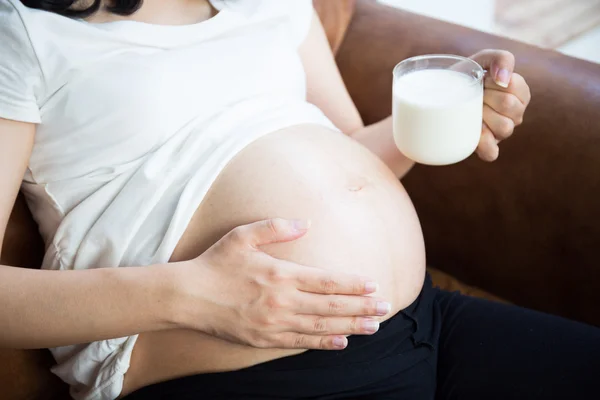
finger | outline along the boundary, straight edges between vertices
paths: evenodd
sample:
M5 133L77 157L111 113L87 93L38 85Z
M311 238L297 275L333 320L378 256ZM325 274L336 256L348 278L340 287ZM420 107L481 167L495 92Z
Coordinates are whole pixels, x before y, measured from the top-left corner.
M494 80L496 84L504 88L508 88L515 66L515 58L513 54L507 51L501 50L483 50L470 58L479 63L483 68L488 70L491 76Z
M492 77L488 76L485 78L484 85L486 89L491 89L505 92L514 94L526 107L530 103L531 99L531 94L530 89L524 78L518 73L513 73L511 81L508 87L504 88L497 85Z
M502 115L498 113L488 105L484 103L483 112L483 120L496 139L500 140L504 140L511 136L514 130L515 126L514 121L510 118Z
M296 220L290 220L277 218L264 220L241 226L236 228L228 234L233 239L256 248L264 245L291 241L302 237L308 230L310 226L310 221Z
M316 316L309 316L299 315L294 318L291 328L298 333L313 335L370 335L376 333L379 329L380 323L374 319L355 317L333 318L328 318Z
M324 350L341 350L347 347L348 341L346 337L342 336L317 336L292 333L283 333L279 335L280 348L299 349Z
M332 272L316 268L297 265L297 264L288 263L288 267L295 278L297 288L301 291L320 294L359 295L374 293L378 290L378 284L375 282L365 277L337 272Z
M476 152L480 158L484 161L491 162L495 161L499 155L499 151L498 142L488 127L484 124L479 144L477 148Z
M383 316L387 314L391 311L391 304L381 299L368 296L319 295L305 292L300 292L295 299L296 306L294 311L299 314L326 316Z
M526 107L515 95L501 91L495 90L487 90L484 94L484 103L499 115L510 118L514 122L515 126L521 124Z

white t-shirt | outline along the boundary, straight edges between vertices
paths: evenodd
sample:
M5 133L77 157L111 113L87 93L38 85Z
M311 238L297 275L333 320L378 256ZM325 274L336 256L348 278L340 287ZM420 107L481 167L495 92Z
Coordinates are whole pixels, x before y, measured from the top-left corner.
M336 129L318 108L306 102L305 76L297 48L308 32L313 11L311 0L211 0L220 13L208 21L188 26L161 26L129 21L94 24L24 7L19 0L0 0L0 117L38 124L34 147L22 188L47 246L43 267L49 269L80 269L166 263L196 209L221 169L244 147L261 136L292 125L312 123ZM58 365L52 370L70 385L76 399L114 399L119 395L136 336L52 349Z

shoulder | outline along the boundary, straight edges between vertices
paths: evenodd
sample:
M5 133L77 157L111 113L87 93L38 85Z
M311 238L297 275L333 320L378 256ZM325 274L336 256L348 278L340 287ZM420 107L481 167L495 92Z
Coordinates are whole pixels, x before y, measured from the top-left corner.
M41 97L45 85L42 72L38 58L31 41L31 35L28 27L32 23L27 19L31 10L15 0L0 0L0 109L2 113L0 117L26 122L39 123L40 119L38 101Z
M2 37L2 41L7 40L9 44L15 41L22 45L29 42L30 45L33 34L33 31L39 29L41 25L45 24L41 21L39 17L50 13L43 11L26 7L20 0L0 0L0 37Z
M0 0L0 9L3 12L7 10L18 11L22 11L27 8L23 5L21 1L17 0Z
M39 10L30 9L25 6L18 0L0 0L0 52L3 56L0 60L15 61L14 59L17 58L24 62L28 60L37 62L37 57L32 40L35 35L33 31L36 26L38 26L32 18Z
M23 5L20 1L14 0L0 0L0 38L0 53L4 56L3 59L10 58L10 56L18 56L22 58L27 54L33 51L30 37L31 35L28 28L28 13L29 9Z
M72 51L71 40L82 36L74 27L82 24L71 19L51 12L27 7L19 0L0 0L0 66L17 68L23 68L23 73L39 73L47 77L48 70L60 61L64 61L64 53Z
M24 31L32 36L36 33L42 35L49 33L57 27L63 30L63 24L73 22L70 18L47 11L31 8L26 6L19 0L0 0L0 30L3 34L10 31Z
M49 14L51 13L40 10L27 7L19 0L0 0L0 22L1 20L0 29L5 29L8 27L14 26L15 24L23 26L31 25L31 21L40 15Z
M20 1L14 0L0 0L0 28L3 32L15 27L16 26L24 26L24 18L26 18L27 10L28 10Z

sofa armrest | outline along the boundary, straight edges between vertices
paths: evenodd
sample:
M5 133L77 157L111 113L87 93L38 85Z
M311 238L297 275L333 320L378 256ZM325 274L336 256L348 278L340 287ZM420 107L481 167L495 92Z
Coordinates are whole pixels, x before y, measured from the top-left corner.
M344 80L366 123L371 123L390 115L391 109L392 68L401 60L418 54L447 53L470 55L483 48L501 48L511 50L517 57L517 71L525 76L532 89L533 99L522 125L513 138L502 144L499 161L488 165L475 157L456 165L445 167L417 166L404 181L421 219L426 241L429 264L452 274L458 278L522 305L600 325L600 204L600 66L546 50L392 8L367 0L359 0L350 26L337 58Z

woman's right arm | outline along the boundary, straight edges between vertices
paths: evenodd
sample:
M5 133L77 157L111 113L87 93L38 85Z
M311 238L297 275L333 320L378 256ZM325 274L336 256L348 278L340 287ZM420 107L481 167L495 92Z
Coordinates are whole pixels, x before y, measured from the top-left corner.
M0 265L0 324L2 331L0 346L25 348L48 347L85 342L113 337L125 336L133 333L174 327L167 317L173 312L174 284L168 269L161 266L154 266L147 268L99 269L79 271L51 271L31 270ZM32 150L35 133L35 124L0 119L0 250L8 221Z
M142 268L105 268L77 271L49 271L24 269L1 265L0 271L0 324L2 331L0 338L0 347L23 348L41 348L75 344L131 335L137 333L177 327L174 320L168 316L176 314L176 294L173 274L170 269L159 265Z
M377 286L365 278L343 274L332 274L321 269L307 267L272 258L260 250L261 245L294 240L304 235L308 229L290 221L274 219L236 228L195 260L170 264L123 268L98 268L87 270L61 271L32 270L0 265L0 347L37 348L76 344L152 331L175 328L193 329L229 340L257 347L339 349L347 345L345 335L374 333L365 323L372 316L381 316L389 312L389 304L367 295L376 291ZM0 119L0 250L12 208L32 150L36 125Z

